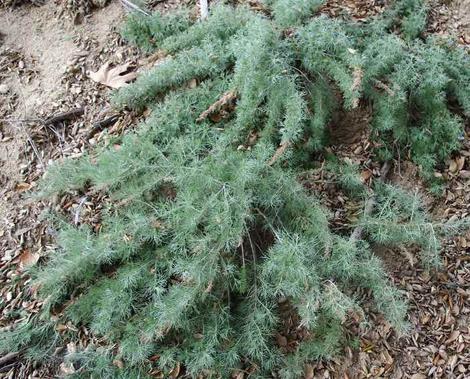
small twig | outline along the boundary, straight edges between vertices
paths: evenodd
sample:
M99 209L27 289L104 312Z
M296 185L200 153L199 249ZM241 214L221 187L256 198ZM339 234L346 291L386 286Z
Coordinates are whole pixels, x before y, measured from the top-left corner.
M49 118L44 121L44 125L49 125L69 120L76 118L84 114L84 108L78 108L73 110L61 113L58 114Z
M324 256L326 258L327 258L331 255L332 247L332 239L330 238L328 238L325 243Z
M25 135L28 141L42 168L44 170L46 167L43 161L38 149L37 149L36 145L30 135L26 129L23 125L22 121L18 121L18 125L20 125L20 127Z
M2 118L1 120L0 118L0 122L8 122L13 123L18 122L32 122L30 123L38 122L42 124L44 124L44 120L40 118Z
M129 11L136 11L141 13L147 16L150 16L150 14L139 7L135 4L128 0L120 0L123 7L127 9Z
M360 67L355 67L353 73L353 82L351 87L350 90L352 93L359 90L362 84L363 72ZM353 109L357 107L359 103L359 98L355 98L353 101Z
M46 168L46 166L42 158L36 145L28 133L25 131L27 138L28 142L32 148L34 153L36 156L43 170L47 169ZM23 129L24 131L24 128Z
M16 363L14 362L12 363L2 367L0 367L0 373L4 373L9 371L16 366Z
M90 138L100 131L114 124L119 119L119 115L113 115L102 120L101 120L94 123L91 129L88 133L88 137Z
M252 241L250 233L248 230L246 230L251 250L253 262L254 280L253 285L255 294L257 294L257 276L256 272L257 270L256 253L253 242Z
M373 212L376 202L376 196L372 193L370 197L366 201L364 209L364 216L369 216ZM353 231L348 241L355 242L361 239L364 228L363 225L358 225ZM378 180L381 182L384 182L389 171L391 167L391 161L386 161L383 165L380 171L380 176Z
M80 220L80 215L81 209L84 203L86 202L87 198L85 195L84 197L82 197L76 209L76 211L74 217L74 224L77 226Z
M47 124L47 128L54 133L57 138L57 140L58 140L60 144L63 138L62 137L57 131L50 123L48 126Z

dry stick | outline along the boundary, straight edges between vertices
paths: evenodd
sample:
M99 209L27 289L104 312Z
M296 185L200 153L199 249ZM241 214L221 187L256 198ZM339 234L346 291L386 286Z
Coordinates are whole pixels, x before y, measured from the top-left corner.
M36 145L33 140L22 125L20 124L22 126L23 130L26 134L28 142L32 148L34 153L39 161L40 164L43 170L47 169L46 168L46 166Z
M376 80L375 83L376 87L384 90L391 96L395 96L395 92L388 86L384 83L378 80Z
M0 119L0 122L7 122L14 123L25 122L29 122L33 123L34 122L38 122L42 124L44 124L44 120L41 118L14 118L10 117L8 118L4 118Z
M49 125L69 120L76 118L84 114L84 108L77 108L66 112L60 113L47 119L44 121L44 125Z
M0 367L0 373L3 373L8 372L13 368L16 366L16 362L14 362L12 363L2 367Z
M364 211L364 216L369 216L373 212L375 205L376 201L376 197L373 193L367 200L365 204ZM358 225L353 231L348 241L355 242L361 239L364 229L363 225ZM389 171L391 167L391 161L386 161L383 165L380 171L380 175L379 180L380 182L384 182Z
M208 0L200 0L200 18L201 20L205 20L208 16Z
M113 115L109 117L94 123L91 129L88 133L88 138L90 138L100 131L116 123L119 118L119 115Z
M1 357L0 358L0 366L2 366L7 363L11 362L12 360L16 359L19 354L19 352L11 352Z
M271 166L277 161L280 156L282 156L285 151L291 144L289 141L285 141L287 142L283 142L278 148L271 159L269 160L268 165Z
M77 226L80 220L80 215L81 209L84 203L87 201L87 197L85 196L83 197L82 197L77 207L74 217L74 224Z
M206 110L200 114L196 121L200 122L204 120L209 116L221 110L223 106L224 106L230 103L235 100L236 100L237 96L237 91L235 90L232 90L225 92L220 99L219 99L214 103Z
M363 76L363 72L360 67L355 67L353 73L353 83L350 89L351 93L352 92L358 91L361 85ZM353 101L353 109L357 107L359 104L359 99L357 96Z

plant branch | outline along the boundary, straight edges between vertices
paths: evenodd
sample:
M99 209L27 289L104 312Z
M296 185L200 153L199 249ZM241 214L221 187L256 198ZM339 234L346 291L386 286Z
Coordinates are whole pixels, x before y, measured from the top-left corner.
M364 216L369 216L373 212L376 202L376 197L374 193L371 193L371 195L366 201L364 209ZM364 225L358 225L353 231L349 239L351 242L355 242L361 239L364 229ZM391 167L391 161L386 161L383 165L380 171L380 176L378 180L381 182L384 182L386 178Z
M208 16L208 0L200 0L200 18L201 20L205 20Z

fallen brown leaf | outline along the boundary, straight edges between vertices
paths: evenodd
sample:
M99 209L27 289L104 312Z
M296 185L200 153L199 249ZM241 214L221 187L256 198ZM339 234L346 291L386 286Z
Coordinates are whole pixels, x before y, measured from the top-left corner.
M277 343L280 347L286 347L288 343L287 338L284 336L280 334L278 334L276 335Z
M119 368L119 369L123 369L124 368L124 364L122 360L116 359L114 360L113 361L113 365Z
M178 361L176 365L170 372L169 375L170 378L175 379L179 376L180 370L180 365Z
M75 373L75 369L72 363L61 363L59 367L60 371L60 373L64 376L71 375Z
M444 342L447 344L448 344L454 341L459 337L460 333L458 330L454 330L449 336L449 338Z
M21 270L25 268L26 267L36 264L39 259L39 254L33 253L32 253L28 250L24 250L22 254L20 255L19 260L19 267Z
M312 365L306 363L304 371L305 379L313 379L314 377L314 370Z
M16 191L21 192L23 192L29 190L31 188L31 184L23 182L22 183L18 183L16 186Z
M363 182L367 182L372 175L372 171L370 170L363 170L361 173L361 178Z
M106 62L98 71L89 73L89 77L94 81L115 89L125 86L129 82L133 80L137 77L137 74L134 72L125 73L129 70L130 63L126 63L122 65L119 65L113 68L110 68L110 63Z
M197 87L197 80L193 78L193 79L190 80L188 84L188 87L191 89L193 89Z
M56 324L55 330L59 332L60 332L64 331L68 329L66 325L62 324L58 324L57 326Z

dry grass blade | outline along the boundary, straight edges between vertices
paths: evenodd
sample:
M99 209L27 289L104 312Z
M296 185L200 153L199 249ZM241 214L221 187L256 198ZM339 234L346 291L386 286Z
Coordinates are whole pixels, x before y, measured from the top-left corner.
M38 253L32 253L28 250L26 250L20 255L19 260L19 266L22 270L30 266L32 266L36 264L40 257Z

